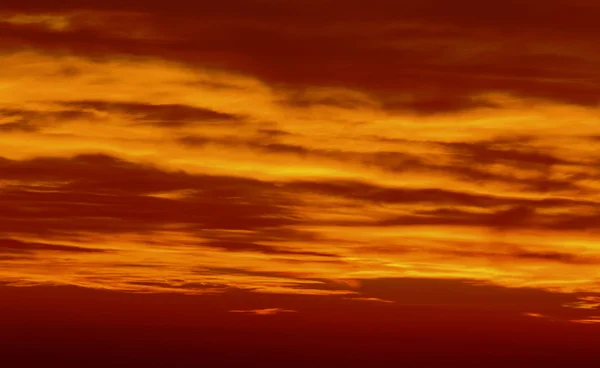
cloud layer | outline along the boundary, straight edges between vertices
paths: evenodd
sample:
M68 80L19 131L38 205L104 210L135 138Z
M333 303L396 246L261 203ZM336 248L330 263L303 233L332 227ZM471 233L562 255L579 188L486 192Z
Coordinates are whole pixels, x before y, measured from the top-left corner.
M223 4L152 3L131 1L93 3L27 1L0 6L1 47L0 94L0 279L15 285L62 284L135 292L218 293L236 289L259 293L341 295L355 300L389 302L383 298L361 294L361 283L384 278L451 279L571 293L598 293L600 199L598 78L597 23L600 7L583 2L455 2L429 1L413 3L376 0L365 10L356 2L276 2L252 0Z

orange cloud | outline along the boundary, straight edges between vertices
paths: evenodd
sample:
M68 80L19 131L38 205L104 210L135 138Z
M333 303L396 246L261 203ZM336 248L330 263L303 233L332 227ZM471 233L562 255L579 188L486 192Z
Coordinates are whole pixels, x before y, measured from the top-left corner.
M231 310L228 312L235 313L239 313L255 315L272 315L280 313L294 313L298 311L294 310L288 310L280 308L265 308L267 309L245 310Z
M591 316L591 317L583 319L578 319L572 320L570 321L574 323L583 324L594 325L600 323L600 317L596 316Z
M529 312L528 313L524 313L522 314L529 317L540 318L546 318L546 316L540 313L533 313Z
M374 297L359 297L355 298L349 298L352 300L366 301L370 301L384 303L395 303L395 301L392 301Z
M570 308L579 309L597 309L600 305L600 297L594 296L588 296L584 297L579 297L577 301L572 303L566 304L565 306Z
M469 14L433 0L434 7L377 1L357 19L355 2L289 17L285 5L251 1L238 7L213 4L200 11L193 5L142 4L132 0L119 8L91 3L79 9L62 4L12 5L0 12L1 43L8 50L0 56L0 232L1 279L16 285L54 284L136 292L223 293L230 289L264 293L331 295L384 302L388 299L362 297L361 282L384 278L416 278L464 280L569 293L600 293L597 283L600 179L596 156L600 134L597 98L595 39L580 32L593 13L555 1L543 3L548 9L577 11L583 23L573 22L554 11L549 19L513 19L528 31L519 47L505 47L514 37L514 24L491 18L490 10L468 0ZM557 22L570 25L579 42L537 33ZM316 3L309 1L297 5L308 12ZM575 308L594 305L595 301L582 299ZM505 12L524 10L507 3Z

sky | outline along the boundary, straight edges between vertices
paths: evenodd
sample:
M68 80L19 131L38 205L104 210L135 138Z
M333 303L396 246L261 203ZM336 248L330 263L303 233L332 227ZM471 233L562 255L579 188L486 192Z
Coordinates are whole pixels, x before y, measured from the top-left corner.
M159 1L125 0L8 0L0 4L0 321L0 355L18 367L60 361L63 367L182 365L287 367L378 366L513 366L600 360L594 352L600 333L600 155L600 55L598 48L600 5L591 0L419 1L295 0Z

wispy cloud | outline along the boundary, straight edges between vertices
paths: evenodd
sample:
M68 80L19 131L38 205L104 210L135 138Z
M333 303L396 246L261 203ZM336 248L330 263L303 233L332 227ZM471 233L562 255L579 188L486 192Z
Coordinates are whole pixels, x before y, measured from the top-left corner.
M576 319L570 321L574 323L593 325L598 324L600 324L600 316L590 316L592 317L581 319Z
M547 318L547 316L543 314L539 313L529 312L524 313L522 314L529 317L538 318Z
M254 315L272 315L282 313L294 313L298 312L295 310L288 310L280 308L265 308L267 309L245 310L231 310L228 312L234 313L238 313Z
M600 186L597 154L600 132L597 35L592 31L600 8L557 1L533 2L549 10L545 17L529 16L532 9L511 3L485 6L470 0L462 0L452 6L437 0L417 4L377 0L366 10L355 1L325 5L312 0L298 3L292 15L287 4L252 0L230 4L149 4L135 0L123 4L91 2L85 5L37 1L0 7L1 54L0 59L0 250L4 265L0 277L29 284L63 284L136 292L223 293L229 290L348 298L385 303L391 300L362 296L361 281L385 278L420 278L485 282L512 288L525 287L569 293L600 293L597 281ZM591 297L569 305L574 308L595 308L597 301ZM553 30L558 23L565 32L559 38ZM512 44L519 28L519 45Z
M365 301L369 301L383 303L395 303L395 301L387 300L379 298L373 297L357 297L355 298L350 298L350 300Z
M577 301L570 303L565 305L565 307L577 309L597 309L600 305L600 297L596 296L586 296L584 297L579 297Z

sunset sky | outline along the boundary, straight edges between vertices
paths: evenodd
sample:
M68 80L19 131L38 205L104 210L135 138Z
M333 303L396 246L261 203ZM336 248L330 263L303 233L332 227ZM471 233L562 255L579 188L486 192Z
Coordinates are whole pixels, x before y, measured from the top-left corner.
M517 366L521 363L600 361L595 352L600 336L600 83L600 2L589 0L369 0L234 0L220 1L86 0L10 0L0 3L0 356L15 363L9 367L93 366L101 356L111 367L160 366L329 367L430 366Z

